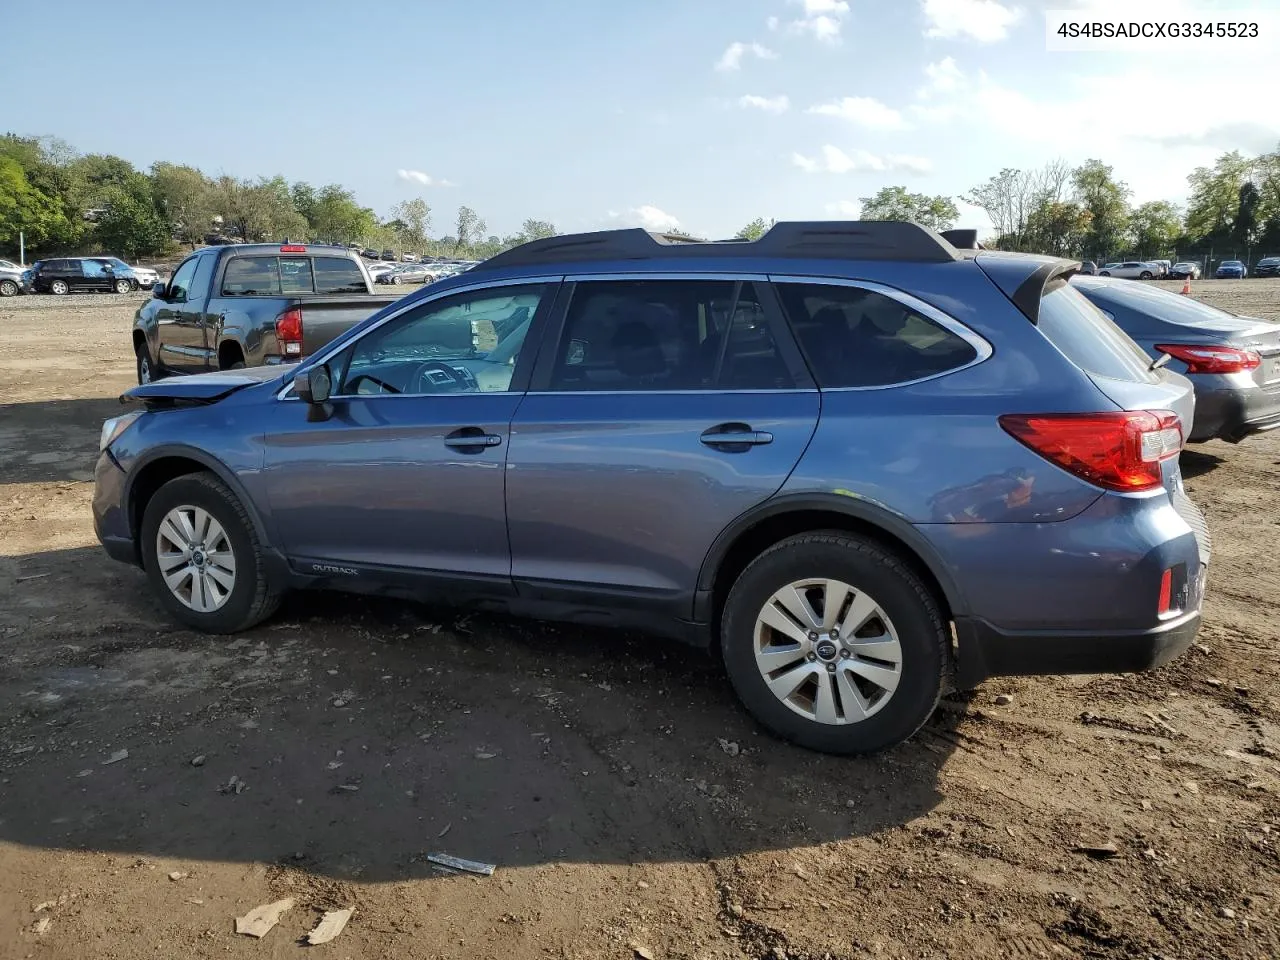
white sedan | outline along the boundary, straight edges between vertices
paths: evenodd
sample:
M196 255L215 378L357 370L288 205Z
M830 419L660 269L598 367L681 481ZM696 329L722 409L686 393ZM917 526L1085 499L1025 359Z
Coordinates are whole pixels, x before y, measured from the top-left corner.
M1098 272L1098 276L1148 280L1155 278L1162 274L1162 270L1158 265L1148 262L1127 261L1129 262L1109 263L1101 267Z

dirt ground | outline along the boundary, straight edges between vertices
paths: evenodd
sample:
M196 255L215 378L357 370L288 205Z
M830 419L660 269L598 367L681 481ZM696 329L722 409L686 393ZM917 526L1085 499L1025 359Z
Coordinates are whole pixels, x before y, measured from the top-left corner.
M1189 489L1207 513L1216 544L1201 642L1168 669L1137 676L997 680L948 701L910 744L876 759L844 760L805 753L762 734L735 704L726 681L703 654L664 642L321 594L293 598L270 623L234 639L213 639L174 628L151 599L141 572L105 559L91 531L90 479L100 425L134 377L127 336L136 298L92 297L0 300L0 871L0 958L293 957L306 948L333 958L769 958L934 957L1259 958L1280 956L1280 620L1280 432L1233 446L1215 442L1184 454ZM1238 311L1280 319L1280 281L1199 282L1196 295ZM297 901L263 940L235 935L233 918L282 897ZM323 910L354 907L347 930L329 946L299 946ZM440 874L425 858L438 851L497 864L491 877Z

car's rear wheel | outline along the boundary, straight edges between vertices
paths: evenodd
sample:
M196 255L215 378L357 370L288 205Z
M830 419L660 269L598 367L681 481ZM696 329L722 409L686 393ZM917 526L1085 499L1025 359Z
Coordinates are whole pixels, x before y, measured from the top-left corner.
M69 293L69 286L64 280L53 280L50 284L49 290L52 294L61 296Z
M1149 271L1142 271L1139 278L1142 280L1149 280L1153 278L1153 274Z
M133 288L132 282L126 279L120 279L115 282L114 287L116 294L128 294Z
M752 561L731 589L722 615L721 644L728 675L742 703L761 723L784 738L811 749L838 754L863 754L893 746L909 738L931 715L951 674L949 634L936 599L913 571L896 556L864 538L833 531L799 535L780 542Z
M16 296L19 292L19 288L16 282L8 279L0 281L0 296L5 297L11 297Z
M1103 270L1105 271L1100 271L1098 275L1104 277L1111 277L1111 272Z
M243 505L219 479L207 472L180 476L161 487L146 506L140 535L144 566L161 603L175 619L193 628L210 633L232 633L245 630L269 616L279 604L279 594L267 583L261 546L252 523Z

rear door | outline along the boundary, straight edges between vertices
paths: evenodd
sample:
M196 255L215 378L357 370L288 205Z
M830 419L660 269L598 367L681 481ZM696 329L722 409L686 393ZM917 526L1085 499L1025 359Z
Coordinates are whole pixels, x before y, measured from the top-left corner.
M530 391L515 416L507 468L507 504L513 575L519 593L539 599L639 607L688 618L699 569L715 538L741 513L772 496L785 482L813 434L819 414L819 395L772 301L763 277L706 276L628 277L584 278L567 287L567 309L548 329Z

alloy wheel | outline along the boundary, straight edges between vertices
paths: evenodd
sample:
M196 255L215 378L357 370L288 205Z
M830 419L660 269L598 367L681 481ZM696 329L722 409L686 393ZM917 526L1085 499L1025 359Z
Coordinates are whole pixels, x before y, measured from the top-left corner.
M208 511L196 506L182 505L171 509L161 522L156 537L156 558L159 570L169 590L184 605L200 613L210 613L220 609L231 595L236 582L236 560L232 546L224 528Z
M753 635L756 664L769 690L792 711L810 720L829 725L855 724L877 713L889 702L901 679L903 654L896 629L883 609L870 595L840 580L808 579L792 582L773 594L758 614Z

